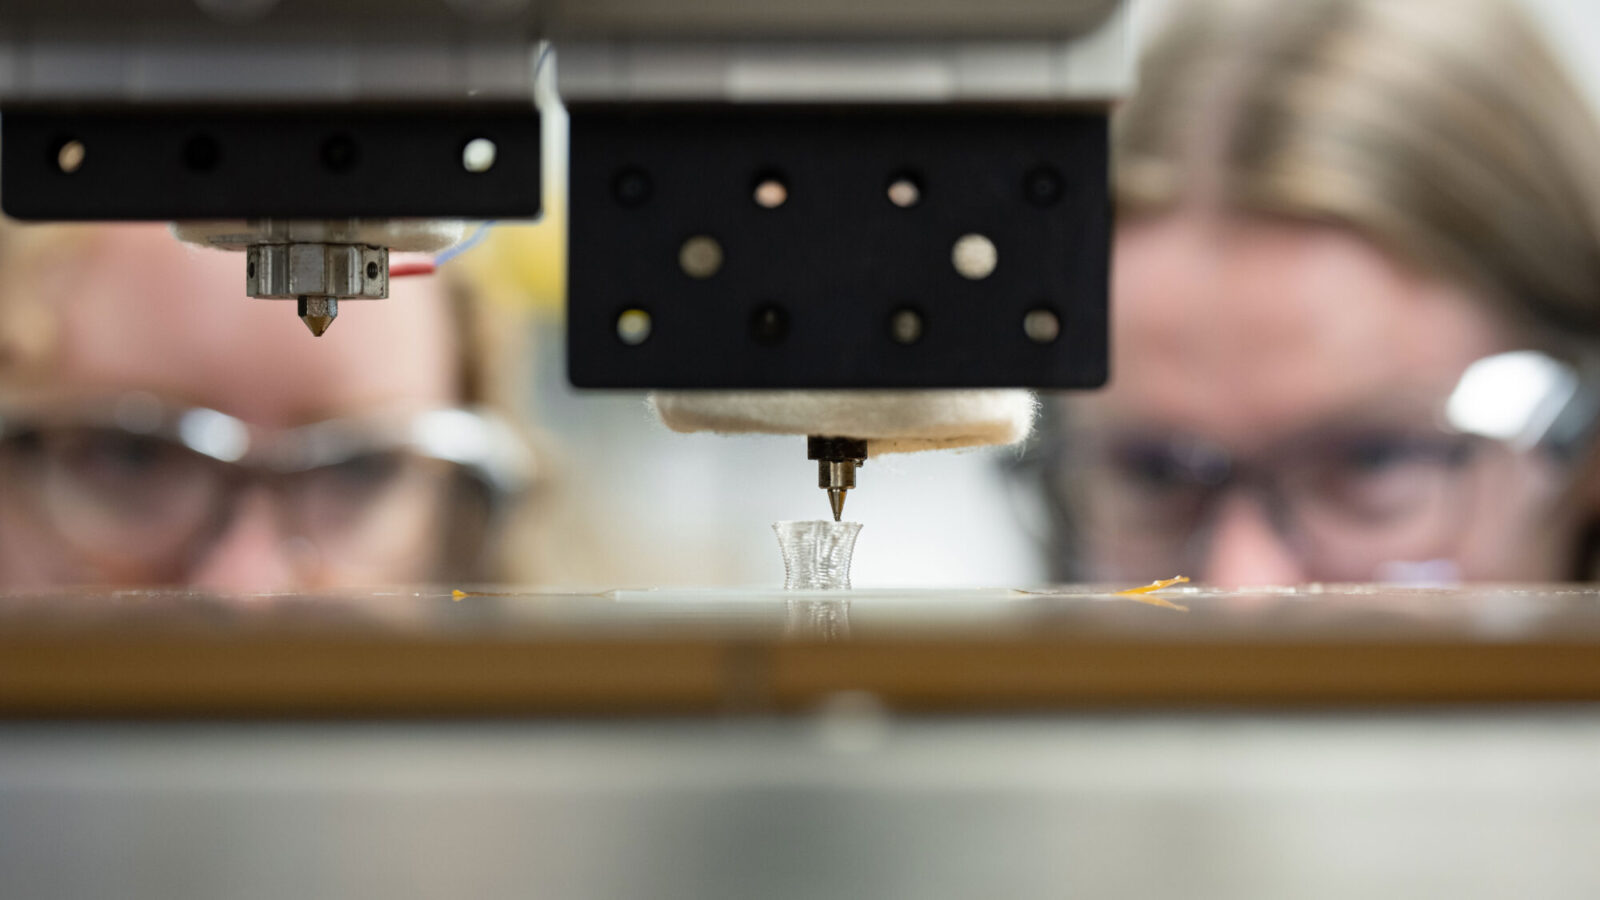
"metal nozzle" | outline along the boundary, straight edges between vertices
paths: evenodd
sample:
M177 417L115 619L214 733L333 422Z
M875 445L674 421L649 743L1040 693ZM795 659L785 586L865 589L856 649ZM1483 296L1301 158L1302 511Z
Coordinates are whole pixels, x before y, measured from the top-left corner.
M857 439L811 436L808 440L808 459L818 461L819 486L827 491L831 510L835 521L841 521L847 491L856 486L856 471L865 461L867 454L866 441Z
M356 244L302 242L252 244L247 247L246 293L257 298L298 300L298 315L313 335L321 337L337 317L339 299L380 299L388 296L389 261L387 248Z
M298 315L314 336L321 337L339 314L337 298L330 296L316 296L300 295L298 299Z

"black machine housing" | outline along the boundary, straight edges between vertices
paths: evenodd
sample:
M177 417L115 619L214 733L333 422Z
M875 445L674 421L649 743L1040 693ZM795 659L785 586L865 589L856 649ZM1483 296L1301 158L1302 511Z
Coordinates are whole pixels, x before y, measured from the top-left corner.
M1106 112L1006 107L817 107L741 106L575 107L571 119L571 224L569 254L569 373L576 386L615 388L828 388L1097 387L1108 378L1107 306L1111 213L1107 182ZM953 244L969 233L989 238L999 259L991 275L974 281L952 264ZM711 237L722 250L721 267L707 278L686 272L679 259L685 240ZM618 316L632 309L649 315L649 337L631 342L618 337ZM1025 330L1026 316L1042 310L1060 325L1049 341ZM916 186L918 201L907 208L890 201L888 185L907 178ZM781 183L785 202L772 208L755 201L758 184ZM911 342L894 322L903 311L914 312L920 331Z

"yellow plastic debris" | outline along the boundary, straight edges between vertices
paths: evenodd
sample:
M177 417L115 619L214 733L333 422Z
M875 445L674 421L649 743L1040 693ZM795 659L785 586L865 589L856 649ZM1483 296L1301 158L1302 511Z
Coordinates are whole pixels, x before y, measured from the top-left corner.
M1153 605L1188 612L1188 607L1179 605L1153 595L1157 591L1179 584L1187 583L1191 580L1186 576L1179 575L1169 579L1157 580L1148 585L1128 589L1116 592L1118 596L1128 596L1139 601Z

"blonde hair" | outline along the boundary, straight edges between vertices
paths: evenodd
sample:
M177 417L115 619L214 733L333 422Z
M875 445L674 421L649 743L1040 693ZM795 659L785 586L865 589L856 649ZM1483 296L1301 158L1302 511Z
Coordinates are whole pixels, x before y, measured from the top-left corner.
M23 225L0 218L0 381L8 383L29 383L40 379L58 342L58 319L46 298L55 288L53 284L75 270L74 259L92 240L93 229L85 226Z
M1122 214L1135 217L1195 204L1219 210L1333 224L1354 230L1397 258L1473 289L1511 319L1560 348L1600 334L1600 137L1590 109L1514 2L1493 0L1184 0L1145 56L1138 90L1116 124L1115 191Z

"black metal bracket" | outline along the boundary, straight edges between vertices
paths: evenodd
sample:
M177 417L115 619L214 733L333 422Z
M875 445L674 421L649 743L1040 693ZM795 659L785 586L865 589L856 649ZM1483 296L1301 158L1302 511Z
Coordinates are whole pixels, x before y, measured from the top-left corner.
M1097 387L1107 378L1107 303L1111 221L1105 112L955 107L832 109L757 107L575 107L571 112L571 217L568 284L569 373L576 386L620 388L814 388ZM955 263L958 241L979 235L964 275Z
M9 108L0 117L0 203L9 216L32 220L156 220L262 218L424 217L481 219L532 218L541 212L540 117L531 103L448 107L316 107L215 110L207 107ZM463 161L467 143L483 138L494 144L493 165L471 172Z

